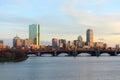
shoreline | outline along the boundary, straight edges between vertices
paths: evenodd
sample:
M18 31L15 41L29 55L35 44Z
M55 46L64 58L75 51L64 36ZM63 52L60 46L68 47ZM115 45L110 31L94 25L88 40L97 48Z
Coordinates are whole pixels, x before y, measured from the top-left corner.
M28 59L28 55L27 57L25 57L18 59L14 59L4 58L0 58L0 63L5 62L19 62L24 61Z

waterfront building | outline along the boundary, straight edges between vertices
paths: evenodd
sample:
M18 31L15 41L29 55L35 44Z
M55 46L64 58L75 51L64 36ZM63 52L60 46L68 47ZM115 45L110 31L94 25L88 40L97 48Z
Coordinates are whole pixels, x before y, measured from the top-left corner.
M33 24L29 25L29 38L32 42L34 45L40 45L40 25L38 24Z
M69 49L71 47L73 47L73 42L72 41L68 41L68 45Z
M59 47L65 49L66 47L66 40L64 39L59 39Z
M87 39L86 37L86 42L93 42L93 30L92 29L88 29L86 35Z
M87 46L92 47L94 47L93 36L93 30L92 29L88 29L86 33L86 38Z
M78 44L77 42L78 45L76 46L82 48L84 46L83 39L81 35L79 35L78 38Z
M0 49L4 48L4 44L3 40L0 40Z
M13 38L13 47L18 48L22 47L22 40L20 39L21 38L16 35L17 36Z
M107 44L102 42L95 42L94 45L94 47L99 47L101 49L106 49L107 48Z
M52 46L53 48L57 48L58 46L58 39L57 38L53 38L52 41Z
M32 41L30 39L27 39L23 40L23 45L22 43L23 47L28 48L30 48L32 45Z
M108 49L106 48L108 47L106 43L102 44L104 45L104 49Z
M90 46L88 47L93 48L95 43L93 42L87 42L87 46Z
M81 42L83 42L83 39L81 35L78 36L78 41Z
M79 43L78 45L78 40L74 40L73 42L75 47L78 47Z

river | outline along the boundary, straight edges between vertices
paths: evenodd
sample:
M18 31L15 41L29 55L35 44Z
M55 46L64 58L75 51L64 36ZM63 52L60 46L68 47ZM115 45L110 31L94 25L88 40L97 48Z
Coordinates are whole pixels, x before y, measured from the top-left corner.
M96 58L98 57L90 57L86 56L80 57L60 57L62 56L56 57L42 57L30 56L27 60L20 62L10 62L0 63L0 80L120 80L120 56L110 57L112 56L103 56Z

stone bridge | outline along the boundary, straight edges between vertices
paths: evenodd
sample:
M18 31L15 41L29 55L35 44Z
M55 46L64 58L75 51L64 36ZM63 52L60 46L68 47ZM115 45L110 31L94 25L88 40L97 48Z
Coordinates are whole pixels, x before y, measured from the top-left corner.
M65 54L67 54L69 56L76 56L82 53L86 54L87 53L91 55L92 56L100 56L102 54L107 53L111 56L117 56L120 52L120 50L58 50L54 51L35 51L27 52L27 54L35 54L37 56L41 56L45 54L49 54L53 56L57 56L64 53Z

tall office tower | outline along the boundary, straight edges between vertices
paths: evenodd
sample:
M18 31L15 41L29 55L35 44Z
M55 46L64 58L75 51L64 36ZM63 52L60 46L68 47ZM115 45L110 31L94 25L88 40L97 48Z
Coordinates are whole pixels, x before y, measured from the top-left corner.
M22 40L20 39L21 38L16 35L17 36L13 38L13 47L17 48L22 46Z
M52 41L52 46L53 48L57 48L58 46L58 39L57 38L53 38Z
M40 25L38 24L32 24L30 25L29 26L29 39L32 40L33 44L38 45L40 44Z
M87 39L86 37L86 42L93 42L93 30L92 29L88 29L86 35Z

